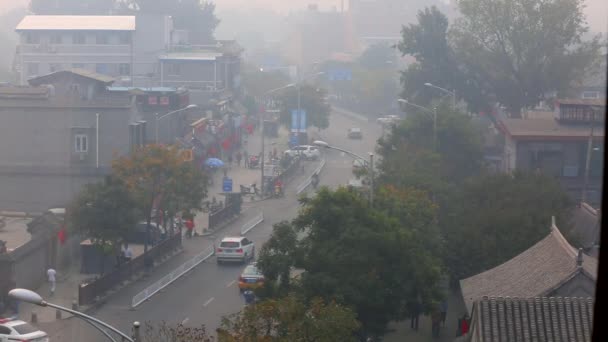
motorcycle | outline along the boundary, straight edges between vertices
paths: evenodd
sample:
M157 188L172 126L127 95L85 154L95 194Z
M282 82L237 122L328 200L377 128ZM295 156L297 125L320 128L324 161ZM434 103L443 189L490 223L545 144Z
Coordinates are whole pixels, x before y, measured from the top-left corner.
M259 158L258 156L250 156L249 158L249 162L248 164L249 168L253 169L258 167L260 163Z
M279 185L275 185L274 190L274 197L276 198L283 197L284 195L283 189L282 186Z
M315 173L311 178L311 183L314 189L316 189L318 186L319 182L319 178L318 174Z
M243 185L240 185L240 190L241 194L247 195L248 194L254 195L258 195L258 191L257 186L255 183L248 187Z

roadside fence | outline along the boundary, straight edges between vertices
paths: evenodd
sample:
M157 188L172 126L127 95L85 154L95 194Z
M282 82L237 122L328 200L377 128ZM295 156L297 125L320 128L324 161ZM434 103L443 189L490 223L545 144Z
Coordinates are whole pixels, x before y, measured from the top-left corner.
M247 222L241 227L241 235L244 235L259 224L264 221L264 216L262 211L258 215Z
M323 159L320 164L310 176L301 184L297 187L297 193L298 195L304 191L311 184L312 180L312 176L315 174L320 174L326 163L326 159Z

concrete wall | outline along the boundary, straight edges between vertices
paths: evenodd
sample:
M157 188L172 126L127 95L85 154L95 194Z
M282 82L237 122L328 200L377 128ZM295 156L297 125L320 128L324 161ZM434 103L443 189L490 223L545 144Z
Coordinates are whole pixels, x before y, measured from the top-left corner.
M134 37L133 52L134 57L133 74L136 81L141 81L140 77L149 74L154 74L154 78L158 82L159 74L159 66L158 55L162 53L168 47L170 40L170 35L173 27L171 17L160 15L136 15L136 29ZM141 86L151 86L144 82Z
M17 287L32 289L36 289L44 282L46 277L45 273L48 266L49 246L49 239L43 236L33 238L29 242L13 251L10 256L14 259L13 268L14 275Z
M163 85L174 87L182 86L186 87L203 88L207 86L213 87L217 75L217 89L223 88L223 79L224 71L221 64L211 61L168 61L166 60L162 62ZM177 64L180 72L175 72L172 66Z

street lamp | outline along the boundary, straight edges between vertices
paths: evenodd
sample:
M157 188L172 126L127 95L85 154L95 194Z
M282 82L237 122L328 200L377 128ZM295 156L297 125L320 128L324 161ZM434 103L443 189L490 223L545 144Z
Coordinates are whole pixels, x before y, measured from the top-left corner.
M357 159L363 160L369 170L370 174L370 186L369 199L370 207L373 207L374 189L374 154L370 152L369 155L369 162L363 157L353 152L331 145L324 141L317 140L312 143L319 147L336 150L342 152L351 156Z
M195 104L191 104L185 107L165 114L159 117L158 113L155 114L156 118L155 123L155 143L158 144L159 136L159 121L163 119L176 113L191 109L197 108L199 107Z
M66 308L59 305L47 302L37 293L27 289L17 288L9 291L8 296L16 300L25 302L43 307L50 307L62 311L67 312L82 319L104 334L109 340L116 342L116 340L106 331L101 327L104 327L122 337L122 339L130 342L134 342L133 339L116 328L102 321L78 311Z
M404 104L412 106L432 115L433 123L433 146L436 151L437 145L437 108L435 107L434 106L432 110L428 108L414 104L404 99L398 99L397 101L400 103L404 103Z
M425 86L434 88L439 90L452 96L452 107L454 111L456 108L456 94L455 90L453 91L431 84L433 83L426 82L428 83L424 83Z

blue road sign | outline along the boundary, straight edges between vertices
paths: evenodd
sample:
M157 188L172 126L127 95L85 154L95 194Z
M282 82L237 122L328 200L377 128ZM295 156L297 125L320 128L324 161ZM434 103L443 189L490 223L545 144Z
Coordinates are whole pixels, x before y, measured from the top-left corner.
M291 111L292 118L291 119L291 132L306 132L307 122L307 115L306 111L302 109L301 108L300 113L298 116L298 111L299 110L295 109ZM299 119L299 124L298 121L298 117Z
M223 180L223 188L222 186L223 192L232 192L233 186L233 181L231 178L225 177Z

